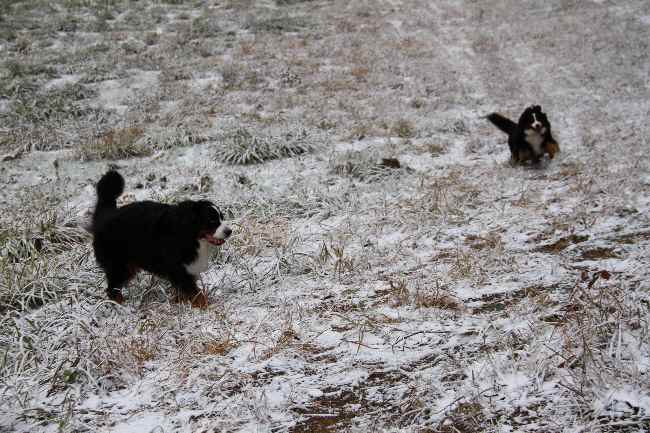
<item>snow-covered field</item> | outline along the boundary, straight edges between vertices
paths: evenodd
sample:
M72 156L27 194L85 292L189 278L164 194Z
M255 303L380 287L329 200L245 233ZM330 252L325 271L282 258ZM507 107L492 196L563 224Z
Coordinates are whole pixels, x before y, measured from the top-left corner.
M223 0L106 0L6 1L0 6L0 432L371 432L650 431L650 46L650 2L595 0L506 1L430 0ZM96 265L84 226L94 202L94 183L110 165L116 165L128 181L124 200L210 198L229 215L234 237L218 252L202 281L211 301L207 311L172 303L168 283L142 273L129 285L122 307L106 301L104 276ZM510 166L505 136L481 117L494 110L515 117L531 103L541 104L551 120L562 153L539 168Z

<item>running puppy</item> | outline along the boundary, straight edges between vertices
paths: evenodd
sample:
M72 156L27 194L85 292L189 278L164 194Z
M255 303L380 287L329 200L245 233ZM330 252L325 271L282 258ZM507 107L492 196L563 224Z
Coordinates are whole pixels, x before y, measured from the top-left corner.
M516 163L523 163L530 161L537 165L544 154L548 154L551 160L559 150L559 146L556 140L551 136L551 126L545 114L539 105L533 105L526 108L520 117L518 123L514 123L513 121L498 113L491 113L485 117L498 128L508 135L508 142L511 153L512 161Z
M196 285L197 277L208 268L209 245L222 245L233 231L223 223L223 215L215 205L206 200L195 201L189 200L173 205L147 201L136 202L117 208L116 201L124 189L124 178L116 171L112 170L105 173L96 186L97 202L92 219L93 245L96 260L106 274L108 298L121 304L124 299L121 292L122 287L141 269L169 280L177 290L179 299L191 301L193 306L203 308L207 307L207 297Z

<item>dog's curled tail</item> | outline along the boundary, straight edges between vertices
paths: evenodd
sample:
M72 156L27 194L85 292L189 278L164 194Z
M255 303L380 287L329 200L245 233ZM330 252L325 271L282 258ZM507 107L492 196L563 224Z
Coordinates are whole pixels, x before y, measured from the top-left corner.
M93 215L93 223L96 223L98 218L103 211L117 208L117 199L122 193L124 189L124 179L116 170L110 170L103 175L97 184L96 188L97 194L97 202L94 214Z
M491 113L485 117L498 128L507 134L509 134L515 129L517 125L513 121L498 113Z

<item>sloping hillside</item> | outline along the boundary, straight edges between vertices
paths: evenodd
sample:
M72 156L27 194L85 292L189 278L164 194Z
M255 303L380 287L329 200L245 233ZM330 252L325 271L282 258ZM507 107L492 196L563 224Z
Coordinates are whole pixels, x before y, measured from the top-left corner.
M650 3L646 1L422 1L267 0L263 1L102 0L8 1L0 3L0 432L374 432L647 431L650 427L650 272L650 157ZM104 276L96 265L85 225L94 203L94 183L109 166L117 166L128 182L122 201L209 198L225 210L235 234L215 255L201 282L209 293L210 307L201 311L170 302L172 293L167 282L141 273L125 292L127 302L121 306L106 301ZM506 137L482 117L495 110L514 118L531 103L541 104L551 121L562 152L538 168L510 166Z

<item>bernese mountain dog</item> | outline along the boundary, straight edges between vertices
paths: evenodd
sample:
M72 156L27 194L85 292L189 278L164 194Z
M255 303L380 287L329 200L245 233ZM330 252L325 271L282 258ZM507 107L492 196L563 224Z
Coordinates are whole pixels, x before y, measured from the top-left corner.
M223 214L212 202L205 200L194 201L188 200L173 205L149 201L135 202L118 208L116 200L124 191L124 179L117 171L109 170L96 185L97 201L92 220L93 246L96 260L106 274L108 298L121 304L124 300L120 289L140 270L147 271L170 281L177 291L178 300L191 302L193 306L203 308L207 307L207 295L198 289L197 280L200 274L208 269L209 245L222 245L233 231L223 223Z
M535 164L539 163L544 154L547 154L551 160L559 150L559 145L551 134L551 125L546 115L539 105L531 105L524 110L517 123L498 113L491 113L485 117L498 128L508 135L508 142L513 163L524 163L531 161Z

